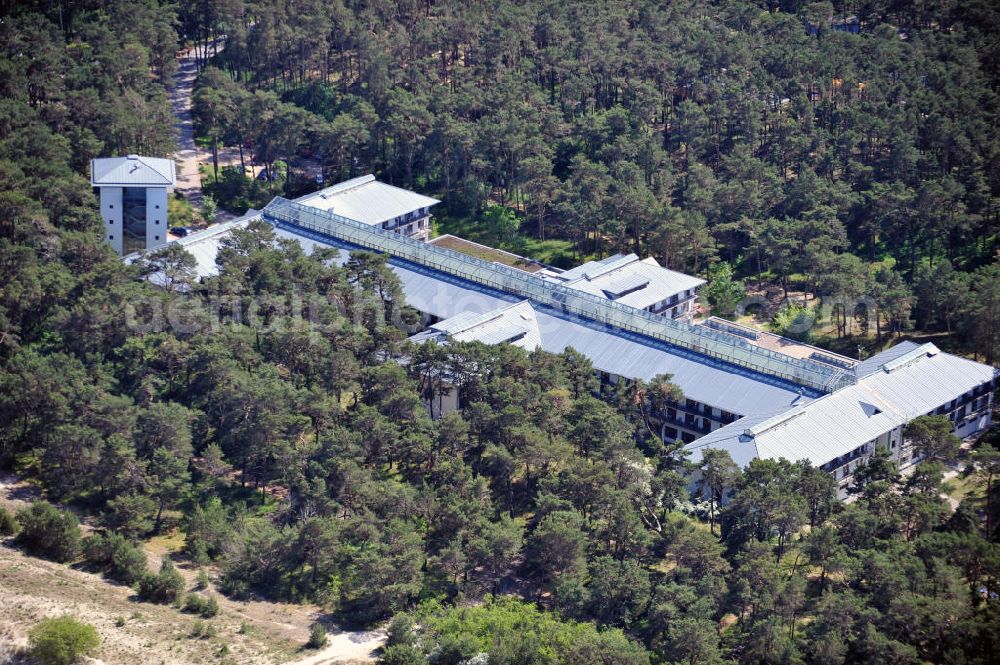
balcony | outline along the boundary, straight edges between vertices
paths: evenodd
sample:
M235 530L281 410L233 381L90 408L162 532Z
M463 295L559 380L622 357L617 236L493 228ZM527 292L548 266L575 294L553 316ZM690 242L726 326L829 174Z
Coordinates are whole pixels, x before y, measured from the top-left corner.
M704 418L692 418L691 421L678 419L664 414L655 418L664 425L702 434L707 434L711 431L711 427L705 427L702 423Z

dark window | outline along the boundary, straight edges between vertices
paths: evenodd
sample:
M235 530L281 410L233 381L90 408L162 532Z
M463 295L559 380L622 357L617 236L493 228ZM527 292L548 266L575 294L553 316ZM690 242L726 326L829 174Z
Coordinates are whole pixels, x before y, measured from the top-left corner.
M157 235L153 237L158 241L161 238Z
M113 209L114 207L114 205L113 204L109 204L109 209Z
M159 209L161 207L157 204L153 207L155 207L155 209Z
M114 238L114 236L113 235L109 235L109 240L113 240Z
M158 225L160 224L160 220L155 220L155 224Z
M114 222L114 220L113 219L109 219L108 222L108 224L113 224Z

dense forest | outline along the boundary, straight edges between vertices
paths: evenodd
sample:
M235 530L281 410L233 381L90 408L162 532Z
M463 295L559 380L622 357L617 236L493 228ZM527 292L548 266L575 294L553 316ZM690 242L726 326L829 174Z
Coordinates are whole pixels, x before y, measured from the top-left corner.
M0 466L35 482L48 500L0 521L0 534L18 532L14 544L33 554L104 571L110 582L134 585L140 601L178 603L182 585L168 560L159 574L147 572L136 549L153 534L179 531L185 559L202 566L228 597L317 602L342 626L391 622L382 662L395 665L478 663L997 663L1000 637L1000 432L989 432L970 454L964 476L985 483L953 509L942 496L944 464L955 462L957 443L931 419L918 425L927 460L905 477L881 454L859 472L853 503L836 502L830 476L805 462L758 460L742 471L724 454L706 454L694 497L683 450L651 435L650 416L678 394L669 377L627 384L597 400L593 367L572 349L560 355L470 344L412 346L398 325L412 314L384 257L358 251L340 267L324 251L309 255L257 223L225 240L216 276L197 282L191 257L175 246L125 266L101 240L97 205L86 178L89 157L124 152L171 153L174 140L165 89L179 43L201 43L206 57L197 99L205 133L242 146L268 168L311 155L333 179L367 172L444 196L448 215L473 218L499 205L523 215L519 233L563 237L583 255L618 248L652 252L677 267L698 271L720 258L746 276L876 286L912 295L918 323L965 328L979 353L990 358L999 310L995 244L998 182L996 12L988 3L806 5L602 3L160 3L87 1L0 5L0 182ZM463 394L462 409L433 421L425 408L446 375ZM828 18L849 11L860 21L860 36L831 29ZM98 530L83 539L72 509ZM168 276L164 289L142 279L153 271ZM238 179L240 197L262 186ZM293 174L276 186L296 191Z
M997 9L990 2L610 2L364 3L308 0L296 2L205 3L182 11L183 30L220 50L213 38L225 33L224 47L203 72L195 110L208 140L248 146L261 166L319 161L329 183L371 171L394 183L439 194L450 218L474 221L455 227L517 251L527 238L563 239L566 249L550 257L562 264L613 250L651 254L672 268L703 275L719 259L756 284L791 286L868 304L840 306L837 336L854 331L853 316L879 337L910 328L959 334L960 347L994 359L1000 307L995 261L1000 192ZM216 194L223 202L264 203L274 187L252 186L236 168L225 175ZM504 226L485 213L502 206L517 212L518 220ZM286 194L314 186L292 170L285 180Z

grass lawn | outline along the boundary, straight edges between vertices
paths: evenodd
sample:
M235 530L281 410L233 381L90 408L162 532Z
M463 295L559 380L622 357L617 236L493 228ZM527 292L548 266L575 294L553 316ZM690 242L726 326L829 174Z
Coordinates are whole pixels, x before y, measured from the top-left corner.
M512 240L503 242L499 240L486 223L467 217L456 217L441 215L433 218L432 236L449 234L484 245L534 259L543 263L562 268L572 267L590 259L590 256L579 256L575 250L571 241L560 239L539 240L535 238L519 235Z
M524 257L466 240L457 236L445 235L428 241L436 246L448 249L489 262L493 262L517 268L526 272L536 272L543 267L539 264L525 259Z
M967 476L963 473L960 473L956 476L946 481L944 488L946 494L955 500L960 502L967 498L976 499L982 499L985 494L985 479L978 471Z
M146 542L147 548L152 552L161 556L179 552L183 549L185 542L185 534L181 529L176 528L168 532L149 538Z

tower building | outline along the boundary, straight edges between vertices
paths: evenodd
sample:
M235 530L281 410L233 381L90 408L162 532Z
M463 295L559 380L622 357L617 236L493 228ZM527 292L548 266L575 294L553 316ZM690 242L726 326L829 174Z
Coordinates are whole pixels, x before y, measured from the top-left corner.
M105 238L120 256L147 249L153 249L166 245L168 238L167 199L168 189L173 187L176 181L175 163L170 159L147 157L132 154L122 157L96 158L91 161L91 185L100 190L100 210L105 228Z

